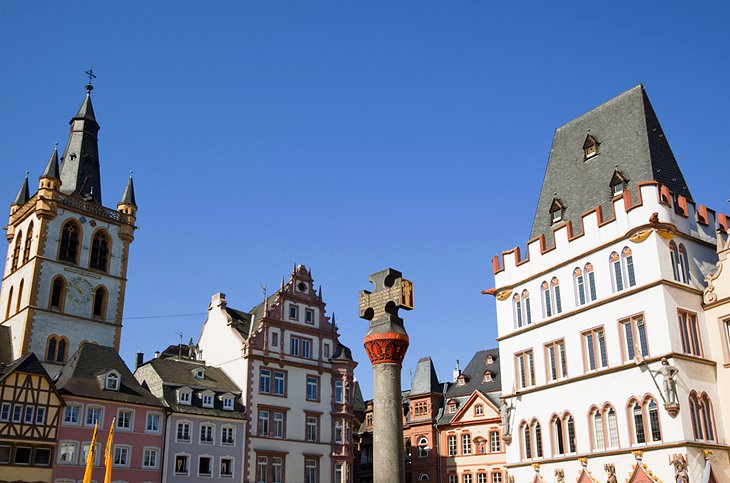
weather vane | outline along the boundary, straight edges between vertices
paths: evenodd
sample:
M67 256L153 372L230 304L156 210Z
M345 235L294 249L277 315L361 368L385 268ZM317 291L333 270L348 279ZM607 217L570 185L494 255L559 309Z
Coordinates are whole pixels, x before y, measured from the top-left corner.
M98 77L94 74L93 69L93 64L88 71L86 69L85 73L88 77L88 82L86 86L87 90L90 91L93 89L92 80Z

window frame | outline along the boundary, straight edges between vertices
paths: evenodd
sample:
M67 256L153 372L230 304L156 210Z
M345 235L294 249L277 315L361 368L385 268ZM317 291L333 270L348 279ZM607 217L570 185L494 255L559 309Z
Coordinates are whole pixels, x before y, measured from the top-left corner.
M515 370L517 385L517 389L527 389L535 386L536 384L534 357L534 353L532 348L529 348L514 354L515 362ZM524 364L520 363L524 360ZM526 369L529 369L526 374Z
M565 345L565 339L561 338L544 344L544 350L546 377L547 382L550 383L557 382L568 378L567 355ZM555 377L552 376L554 372Z
M698 319L698 314L685 309L677 308L680 339L682 346L682 351L686 354L697 357L704 358L704 354L700 326Z
M647 332L647 321L643 312L623 318L618 321L619 335L621 342L622 363L634 363L638 352L645 359L650 357L651 351L649 344L649 338ZM640 330L640 326L643 327L643 341ZM629 332L631 335L631 344L629 344L628 336ZM631 329L627 332L627 326Z
M581 343L583 355L584 369L584 373L592 373L606 369L610 367L608 356L608 352L606 344L606 334L604 325L600 325L587 330L581 333ZM596 367L591 367L592 363Z

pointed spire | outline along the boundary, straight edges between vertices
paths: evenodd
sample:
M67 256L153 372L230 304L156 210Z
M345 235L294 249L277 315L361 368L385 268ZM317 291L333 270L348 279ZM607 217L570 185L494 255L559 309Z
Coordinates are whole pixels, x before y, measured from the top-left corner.
M58 152L58 143L56 143L54 149L46 166L44 171L41 176L43 178L47 178L60 179L59 161Z
M280 291L283 292L284 292L285 288L285 278L282 274L281 280L281 284Z
M21 206L25 204L30 198L28 180L28 174L26 171L26 176L14 200L10 206Z
M322 287L320 283L318 290L318 297L321 301L322 299Z
M132 172L130 172L130 176L127 184L119 204L123 204L137 206L136 203L134 188Z
M90 95L91 91L94 87L88 82L85 87L87 91L86 96L76 115L73 119L82 119L92 121L96 124L96 120Z

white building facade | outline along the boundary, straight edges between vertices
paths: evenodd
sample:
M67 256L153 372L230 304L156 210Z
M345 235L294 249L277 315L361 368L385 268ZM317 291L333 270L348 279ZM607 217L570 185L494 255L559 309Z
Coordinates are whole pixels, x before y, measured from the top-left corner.
M632 482L675 481L675 473L686 473L692 481L730 481L727 439L722 421L722 402L717 387L717 365L723 361L710 344L701 301L706 278L716 262L716 213L691 201L691 197L641 85L557 129L527 253L522 255L519 249L508 250L494 260L495 287L506 434L508 471L514 482L553 481L627 481Z
M325 315L325 305L319 292L315 291L310 271L301 265L294 270L287 284L283 279L281 289L248 313L229 308L224 294L213 296L198 344L207 363L220 368L240 387L249 418L244 455L244 480L259 483L305 482L310 483L329 482L346 483L352 481L352 465L354 457L351 441L354 418L352 405L353 371L356 364L352 359L350 350L338 342L335 322Z

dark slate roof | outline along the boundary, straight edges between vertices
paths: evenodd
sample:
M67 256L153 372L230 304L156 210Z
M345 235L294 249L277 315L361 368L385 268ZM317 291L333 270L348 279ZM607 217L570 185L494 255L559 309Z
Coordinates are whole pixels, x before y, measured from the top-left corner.
M354 362L352 355L352 351L346 346L338 341L336 350L333 355L332 360L337 361L341 361Z
M582 233L581 214L601 205L605 219L612 216L612 193L609 186L614 171L618 170L626 177L633 199L637 201L637 183L656 180L660 185L665 185L676 195L681 195L691 200L690 192L656 115L642 85L638 85L585 114L558 128L555 132L531 233L530 239L545 234L548 247L554 245L551 230L550 206L556 197L565 205L563 220L572 222L574 233ZM599 154L584 161L583 144L590 133L599 143Z
M148 391L140 385L114 348L87 343L83 345L69 360L63 367L56 378L56 386L62 394L68 394L81 397L86 397L105 400L154 406L162 406L161 402ZM107 390L103 389L103 378L100 383L100 377L112 369L120 373L121 384L119 391Z
M26 176L16 196L10 206L21 206L25 204L30 198L28 179Z
M222 369L205 365L202 361L166 359L158 358L148 362L163 381L163 397L166 403L173 411L190 414L214 416L226 418L245 419L245 409L240 399L241 391L238 387L225 373ZM177 402L177 390L181 387L190 387L193 391L192 405L182 405ZM211 389L215 394L213 408L203 408L199 392ZM218 397L226 393L232 393L235 398L233 411L222 410L222 400ZM203 379L196 379L193 372L197 368L203 368L205 372Z
M40 178L49 178L60 179L59 161L58 154L58 145L56 144L53 151L51 156Z
M7 376L16 371L39 375L49 377L45 369L34 353L29 353L29 354L7 364L0 365L0 381L4 380Z
M359 382L355 379L353 390L353 410L357 412L362 412L366 411L367 407L365 402L363 398L361 388Z
M66 147L61 159L60 176L62 183L60 191L65 194L79 196L97 203L102 204L101 189L101 181L97 134L100 128L96 120L89 91L86 96L77 114L69 122L73 126L75 121L83 121L83 130L71 130Z
M251 315L245 312L227 307L226 306L226 311L232 320L232 327L238 331L244 339L248 338L251 327Z
M132 205L136 207L136 201L134 189L134 185L132 176L130 176L122 196L118 204L123 204Z
M437 393L441 391L442 387L438 380L431 357L426 357L419 360L414 374L409 393L410 396L433 393Z

